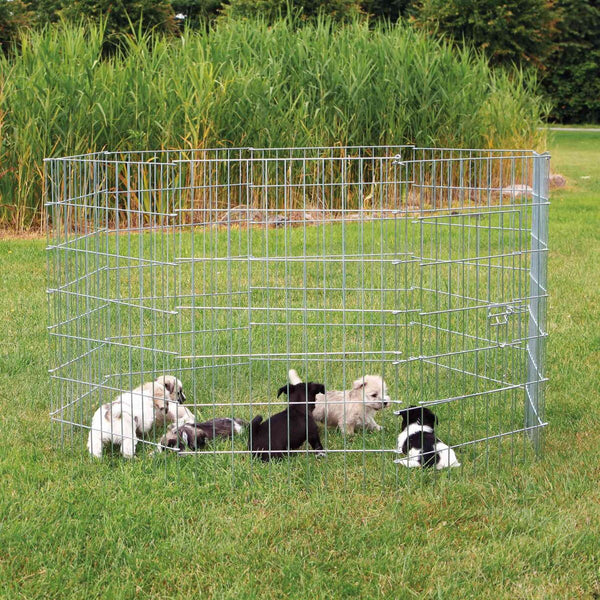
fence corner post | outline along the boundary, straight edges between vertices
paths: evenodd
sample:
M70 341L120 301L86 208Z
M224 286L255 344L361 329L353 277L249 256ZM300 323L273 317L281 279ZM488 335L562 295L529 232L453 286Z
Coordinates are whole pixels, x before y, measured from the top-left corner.
M546 153L540 154L534 153L533 164L533 183L531 216L530 283L528 309L529 319L527 342L527 380L525 388L525 424L536 454L539 455L541 448L541 426L543 422L544 404L543 392L546 325L548 229L548 213L549 199L548 188L550 155Z

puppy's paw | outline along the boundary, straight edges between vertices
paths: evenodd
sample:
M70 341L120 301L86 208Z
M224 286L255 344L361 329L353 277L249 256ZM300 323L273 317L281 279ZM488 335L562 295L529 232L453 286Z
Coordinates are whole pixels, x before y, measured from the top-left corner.
M327 456L325 452L324 451L320 451L315 454L315 456L318 458L325 458Z

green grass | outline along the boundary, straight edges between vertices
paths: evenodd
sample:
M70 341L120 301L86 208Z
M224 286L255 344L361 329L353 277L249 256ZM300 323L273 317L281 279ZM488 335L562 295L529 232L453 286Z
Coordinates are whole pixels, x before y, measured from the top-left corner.
M600 329L597 322L600 274L596 257L600 249L597 202L600 195L600 134L557 132L552 134L553 171L567 175L569 186L553 193L550 215L550 287L547 410L548 421L544 460L527 465L506 463L502 469L418 477L410 484L384 487L363 485L362 470L348 469L348 482L329 457L324 482L319 479L321 463L301 461L290 471L288 465L254 466L253 477L245 476L243 461L236 466L237 485L232 489L230 468L204 469L201 461L178 462L180 472L166 477L163 459L145 459L125 463L116 456L97 464L81 457L81 438L77 432L73 449L59 450L51 441L47 412L51 392L46 369L50 361L45 326L45 241L9 239L0 243L2 346L0 357L0 430L4 436L0 450L0 577L2 598L127 598L131 597L298 598L366 597L397 598L597 598L600 594L600 503L598 455L600 448L597 364L600 357Z
M0 226L21 229L41 225L42 159L105 150L115 151L176 148L328 146L414 143L423 146L486 148L529 148L542 146L545 133L537 130L547 110L525 74L492 71L484 58L464 49L456 53L450 46L404 26L369 28L367 24L356 23L341 27L325 19L295 30L287 21L268 26L263 22L225 21L209 33L190 33L175 41L150 37L129 42L125 53L102 58L103 33L96 27L58 27L24 34L22 49L15 58L0 57L0 197Z

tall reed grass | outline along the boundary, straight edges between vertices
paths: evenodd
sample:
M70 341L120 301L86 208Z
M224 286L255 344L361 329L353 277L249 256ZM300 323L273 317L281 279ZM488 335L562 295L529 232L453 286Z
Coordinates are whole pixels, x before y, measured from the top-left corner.
M188 33L178 40L149 37L131 38L123 49L108 58L103 57L103 31L98 26L62 26L24 33L18 55L0 60L0 226L24 229L42 224L42 158L109 149L116 150L249 146L258 147L413 143L426 146L535 148L542 143L538 129L546 109L522 73L493 72L484 59L467 50L457 50L404 26L370 28L362 22L340 27L325 19L297 30L285 21L269 26L261 22L225 21L209 33Z

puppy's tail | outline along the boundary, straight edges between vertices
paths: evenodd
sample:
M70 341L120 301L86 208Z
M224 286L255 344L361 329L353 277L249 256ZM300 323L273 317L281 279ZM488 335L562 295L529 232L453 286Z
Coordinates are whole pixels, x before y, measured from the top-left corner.
M289 382L293 385L296 385L302 383L302 381L298 374L296 370L292 369L290 369L288 373Z

